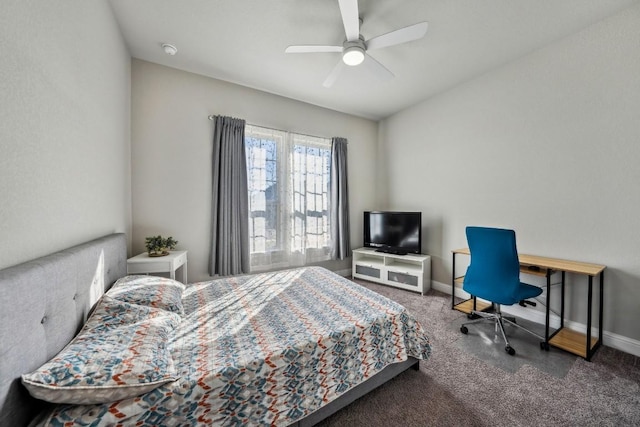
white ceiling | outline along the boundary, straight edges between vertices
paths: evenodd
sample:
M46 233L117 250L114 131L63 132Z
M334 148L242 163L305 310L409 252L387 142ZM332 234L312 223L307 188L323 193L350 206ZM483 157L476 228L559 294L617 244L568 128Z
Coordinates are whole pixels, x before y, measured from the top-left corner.
M314 44L341 45L345 37L338 0L109 0L132 57L223 80L339 111L375 120L383 118L580 30L621 10L640 0L359 0L362 36L367 39L422 21L428 21L429 29L423 39L374 51L370 54L396 75L391 81L381 81L361 66L346 68L332 87L327 89L321 84L340 59L340 53L284 54L285 47L294 44ZM165 55L161 43L172 43L179 49L176 56Z

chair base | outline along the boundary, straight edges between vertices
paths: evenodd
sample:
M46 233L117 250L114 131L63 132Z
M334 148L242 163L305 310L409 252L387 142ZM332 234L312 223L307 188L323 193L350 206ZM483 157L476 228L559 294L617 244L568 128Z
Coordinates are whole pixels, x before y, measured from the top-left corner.
M472 317L476 319L463 323L460 328L460 331L464 334L468 333L467 325L487 321L493 321L497 332L499 329L506 344L505 351L510 355L515 355L515 350L510 345L504 329L504 321L544 341L543 337L517 324L514 317L507 317L502 315L499 304L492 304L494 310L493 312L473 311L467 316Z

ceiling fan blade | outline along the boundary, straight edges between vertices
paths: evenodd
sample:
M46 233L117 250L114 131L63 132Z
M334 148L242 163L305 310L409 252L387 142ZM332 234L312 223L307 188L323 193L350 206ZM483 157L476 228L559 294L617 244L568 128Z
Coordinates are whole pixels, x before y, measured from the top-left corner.
M327 88L331 87L334 83L341 72L346 65L341 59L336 65L328 76L323 83L323 86Z
M372 38L366 42L367 50L372 50L382 48L399 44L423 38L426 33L428 26L428 22L422 22L417 24L412 25Z
M357 0L339 0L339 6L341 13L347 41L355 41L359 39L359 19L358 4Z
M315 45L293 45L289 46L285 49L285 53L321 53L342 52L343 48L342 46Z
M365 59L362 65L364 66L382 80L389 80L393 78L394 74L386 68L386 67L369 55L365 55Z

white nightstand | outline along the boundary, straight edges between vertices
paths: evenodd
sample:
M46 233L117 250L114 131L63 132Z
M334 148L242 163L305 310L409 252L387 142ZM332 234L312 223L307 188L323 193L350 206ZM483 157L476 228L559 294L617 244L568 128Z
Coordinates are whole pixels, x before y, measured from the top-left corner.
M133 257L127 260L127 274L169 273L171 279L175 279L175 273L178 268L182 267L182 283L187 284L187 251L170 251L170 254L162 257L150 257L146 252Z

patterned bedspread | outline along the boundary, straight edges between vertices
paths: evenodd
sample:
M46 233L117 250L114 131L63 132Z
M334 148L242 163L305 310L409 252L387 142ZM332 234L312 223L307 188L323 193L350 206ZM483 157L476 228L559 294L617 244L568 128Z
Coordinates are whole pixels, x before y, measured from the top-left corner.
M390 364L406 360L408 356L427 360L431 350L429 341L420 325L401 305L322 268L312 267L271 273L233 277L188 285L183 295L184 317L169 339L169 345L180 379L138 397L109 404L59 407L48 421L49 425L135 425L139 426L254 425L287 425L308 415Z

